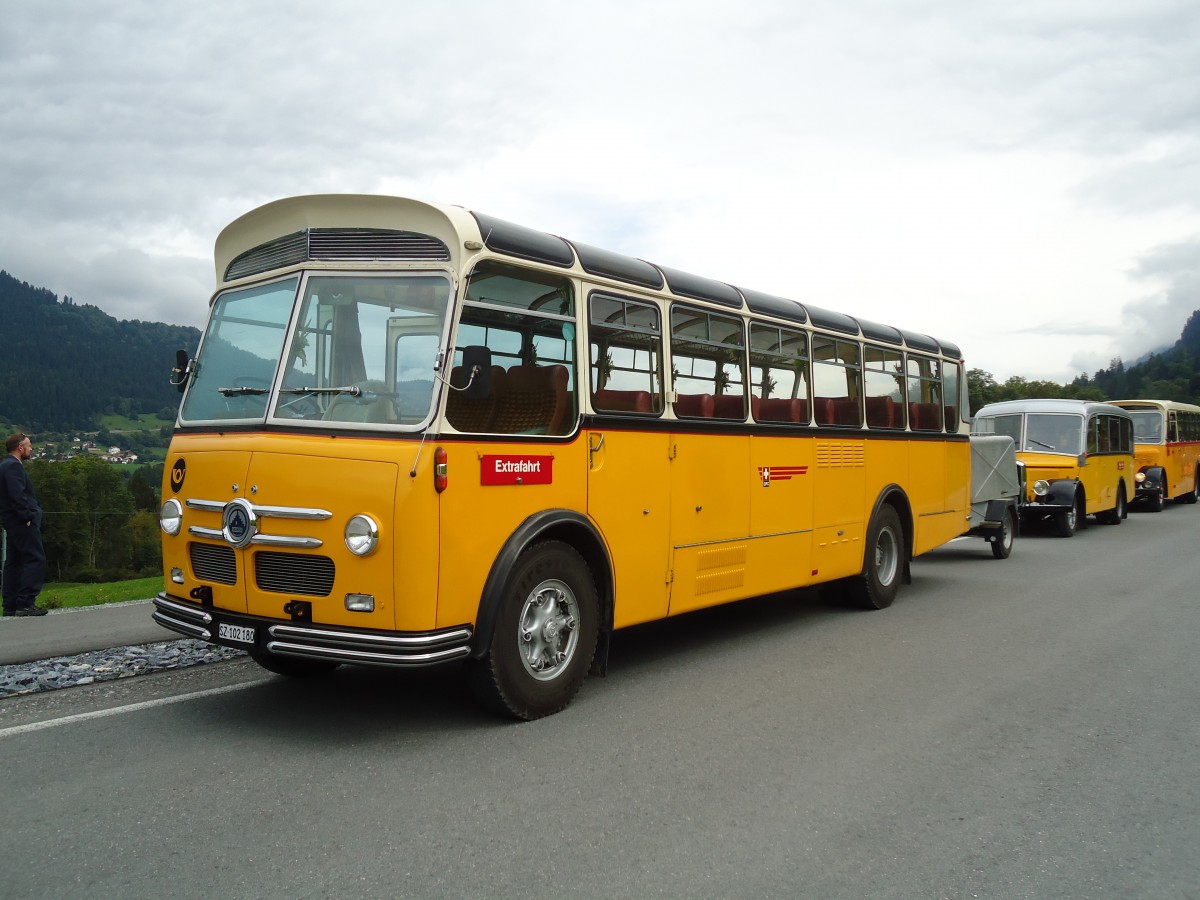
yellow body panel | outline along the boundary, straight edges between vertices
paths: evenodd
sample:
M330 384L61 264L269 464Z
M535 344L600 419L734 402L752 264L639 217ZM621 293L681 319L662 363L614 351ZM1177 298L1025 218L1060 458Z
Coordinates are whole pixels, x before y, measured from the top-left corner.
M587 512L605 539L614 574L615 589L614 628L659 619L667 615L669 598L670 532L671 525L670 436L661 432L631 432L598 430L587 434L589 453Z
M1148 467L1160 467L1165 470L1167 482L1167 498L1174 498L1187 494L1195 489L1197 464L1200 463L1200 444L1188 442L1165 444L1135 444L1135 472Z
M1077 457L1040 452L1020 451L1015 456L1026 465L1026 501L1033 502L1035 496L1033 488L1036 481L1078 480L1085 492L1087 514L1092 515L1114 509L1117 505L1118 485L1124 482L1126 501L1134 497L1134 462L1132 454L1096 454Z
M486 440L446 444L449 485L441 496L442 550L437 624L439 628L474 622L486 579L505 542L529 516L547 509L565 509L585 514L587 498L587 442L581 435L565 445L530 442L490 442ZM552 457L552 484L483 485L482 464L486 456Z
M322 436L229 433L221 435L177 435L173 440L164 479L164 497L175 497L185 506L183 531L164 541L164 566L183 570L186 580L182 586L167 582L172 593L185 597L202 584L211 586L215 607L285 620L284 605L295 599L312 603L313 622L390 630L418 630L434 628L437 590L437 503L427 459L415 479L408 477L417 449L417 443ZM282 549L256 544L233 550L238 582L232 586L196 577L188 549L190 542L226 548L224 541L189 534L188 528L222 529L220 512L186 507L188 499L222 503L241 497L258 506L322 509L333 514L324 520L265 517L259 521L259 531L274 536L314 538L322 542L318 549ZM260 589L255 576L254 555L269 552L329 558L335 570L332 590L324 596ZM381 526L379 549L365 557L357 557L346 548L343 537L346 523L355 514L369 515ZM372 594L376 601L374 613L346 611L346 593ZM180 458L187 467L177 490L171 471ZM397 533L396 521L425 525Z

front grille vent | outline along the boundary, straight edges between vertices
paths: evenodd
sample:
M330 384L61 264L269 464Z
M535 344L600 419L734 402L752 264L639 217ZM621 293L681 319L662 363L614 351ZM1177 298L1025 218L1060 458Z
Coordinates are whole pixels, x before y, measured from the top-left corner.
M336 567L330 558L323 556L302 555L268 551L260 551L254 555L255 580L259 589L270 592L319 596L328 596L333 588Z
M235 554L232 547L194 542L189 544L189 551L193 572L198 580L229 585L237 585L237 571Z
M444 261L450 258L449 250L442 241L434 237L413 232L385 229L347 229L313 228L269 241L238 256L228 266L225 275L227 281L310 260L337 261L349 260L360 261L393 260Z

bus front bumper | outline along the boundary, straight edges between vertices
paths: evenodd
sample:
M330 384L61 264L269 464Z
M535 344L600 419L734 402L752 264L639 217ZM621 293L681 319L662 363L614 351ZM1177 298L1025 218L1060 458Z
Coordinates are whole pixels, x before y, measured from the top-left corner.
M153 619L159 624L188 637L227 647L291 657L326 660L349 664L392 667L411 667L431 665L464 658L469 654L472 629L466 625L427 632L383 632L333 627L299 621L284 622L237 613L170 596L163 592L154 599Z

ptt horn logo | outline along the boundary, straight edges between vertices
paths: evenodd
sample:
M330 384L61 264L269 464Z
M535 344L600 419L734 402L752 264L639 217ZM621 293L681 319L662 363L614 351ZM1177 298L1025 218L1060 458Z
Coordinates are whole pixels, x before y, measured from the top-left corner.
M171 470L170 480L170 484L172 492L177 493L182 489L186 475L186 464L184 458L179 458L174 464Z
M769 487L772 481L787 481L798 475L806 475L809 466L765 466L757 468L763 487Z

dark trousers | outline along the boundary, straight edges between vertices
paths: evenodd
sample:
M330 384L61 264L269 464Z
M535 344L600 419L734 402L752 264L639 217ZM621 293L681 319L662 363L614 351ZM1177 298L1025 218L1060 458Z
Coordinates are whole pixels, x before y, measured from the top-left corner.
M4 610L9 613L19 608L33 606L43 586L47 565L47 560L41 539L40 518L28 524L18 522L5 526L6 542L2 592Z

